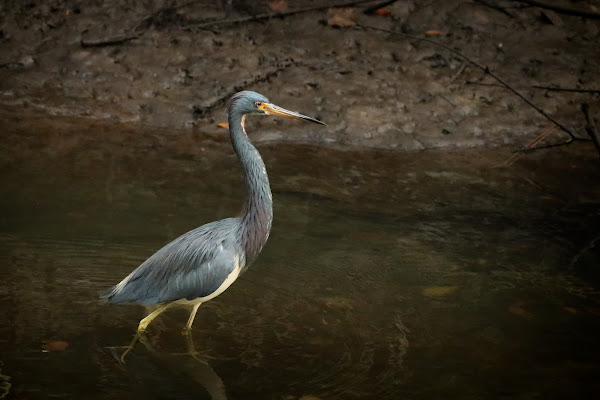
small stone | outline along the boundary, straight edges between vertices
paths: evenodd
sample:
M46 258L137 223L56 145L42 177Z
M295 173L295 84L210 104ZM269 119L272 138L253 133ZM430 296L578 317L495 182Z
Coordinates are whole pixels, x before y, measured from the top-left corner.
M27 56L22 57L19 62L23 67L24 68L29 68L35 65L35 61L31 55L27 55Z

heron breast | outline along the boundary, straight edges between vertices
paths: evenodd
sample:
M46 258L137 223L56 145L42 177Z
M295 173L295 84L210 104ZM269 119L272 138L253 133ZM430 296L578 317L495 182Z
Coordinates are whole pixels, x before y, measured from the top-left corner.
M239 262L239 258L236 257L234 270L230 273L220 286L212 293L206 296L190 300L186 299L182 299L177 302L183 304L192 304L203 303L212 299L218 296L224 292L239 276L241 271L241 266Z

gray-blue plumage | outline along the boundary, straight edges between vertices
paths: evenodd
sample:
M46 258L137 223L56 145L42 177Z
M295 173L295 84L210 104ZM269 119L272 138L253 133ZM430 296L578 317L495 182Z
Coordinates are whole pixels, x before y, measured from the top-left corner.
M239 217L225 219L209 223L186 233L166 245L149 258L118 284L104 293L103 297L110 303L135 302L145 305L160 304L159 308L140 322L137 338L150 322L171 303L181 303L194 305L187 327L191 328L198 306L223 292L241 274L246 270L259 254L268 238L273 218L272 196L265 166L261 156L248 138L244 128L245 117L249 114L271 114L303 119L322 124L317 120L270 104L267 98L255 92L243 91L233 96L228 105L228 118L231 142L244 170L247 198Z
M243 250L239 246L236 239L236 231L239 227L240 223L239 219L230 218L207 224L188 232L166 245L145 261L125 279L123 284L115 286L107 296L108 301L112 303L129 302L137 302L144 305L148 305L184 299L189 300L207 296L217 290L227 277L235 268L234 260L236 254L243 254Z

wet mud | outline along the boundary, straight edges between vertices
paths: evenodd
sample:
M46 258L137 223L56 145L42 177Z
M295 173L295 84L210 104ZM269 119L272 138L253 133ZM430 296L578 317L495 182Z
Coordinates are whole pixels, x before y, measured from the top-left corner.
M225 122L224 104L239 89L254 89L285 107L313 115L329 123L329 130L311 130L299 124L282 131L281 125L257 120L256 141L314 144L346 148L418 149L502 146L522 147L544 133L543 144L558 143L572 136L587 138L581 104L588 103L596 119L600 108L598 80L600 73L600 20L563 14L517 2L399 1L385 7L383 14L364 13L377 2L356 2L345 27L331 26L331 3L305 0L290 2L165 2L151 1L136 3L119 1L78 4L57 0L0 5L0 106L17 113L28 110L45 115L73 116L163 129L168 132L195 131L219 135L218 123ZM490 71L539 108L535 110L485 71ZM597 3L585 1L571 5L583 12L597 12ZM446 46L418 40L415 35ZM313 10L289 14L292 10Z

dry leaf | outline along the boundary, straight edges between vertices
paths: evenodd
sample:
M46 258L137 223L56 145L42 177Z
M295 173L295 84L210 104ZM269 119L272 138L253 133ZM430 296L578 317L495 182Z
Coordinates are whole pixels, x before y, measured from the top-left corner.
M524 309L523 306L526 303L522 301L518 301L511 305L510 305L508 309L512 314L520 316L526 318L532 318L533 316L534 315L530 312Z
M353 303L351 299L339 296L335 296L333 297L329 297L324 299L324 302L327 307L337 309L341 309L352 310L353 308Z
M387 16L391 15L391 10L384 8L380 8L375 11L375 15L376 14L380 16Z
M284 12L287 8L287 1L285 0L273 0L268 3L269 7L274 11L279 12Z
M329 9L329 13L331 16L326 23L330 26L343 27L350 27L356 25L356 18L354 12L352 8L336 8L334 9Z
M66 16L70 16L71 14L71 10L67 9L65 12L65 14Z
M69 343L65 341L47 341L42 344L42 349L47 352L52 351L63 351L65 350L69 347Z
M427 287L422 290L422 294L427 297L434 298L440 298L445 297L455 292L459 288L456 286L430 286L432 287Z
M573 307L566 306L562 308L564 309L564 310L572 314L577 314L577 310Z
M229 124L227 123L222 122L217 124L218 127L227 129L229 128Z
M434 36L440 35L442 33L438 30L428 30L424 33L427 35Z

